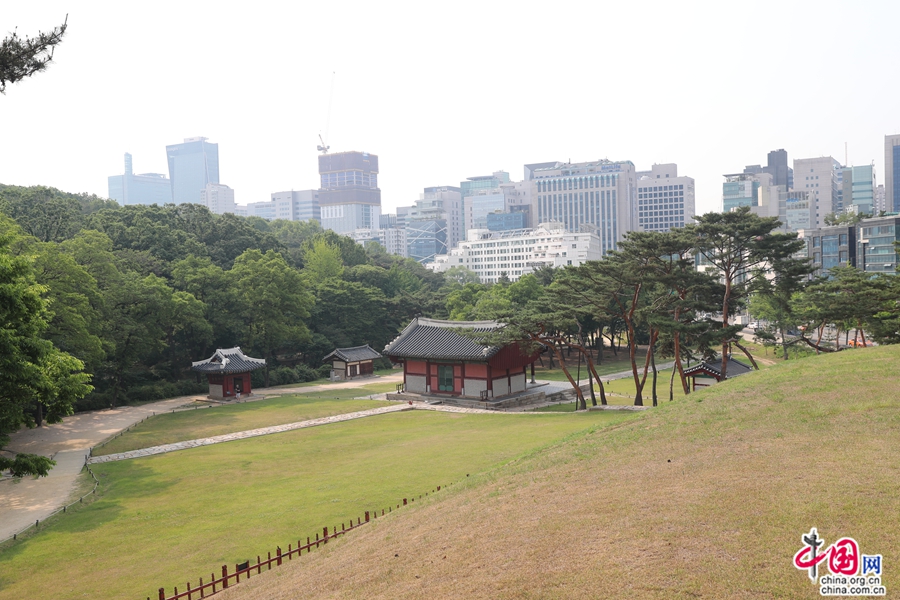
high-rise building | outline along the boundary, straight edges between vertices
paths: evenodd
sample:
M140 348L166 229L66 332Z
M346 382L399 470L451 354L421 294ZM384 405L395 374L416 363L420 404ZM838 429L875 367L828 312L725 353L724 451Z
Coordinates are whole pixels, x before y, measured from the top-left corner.
M255 216L267 220L276 220L276 209L275 204L272 200L249 203L243 207L237 207L235 213L239 215L248 217Z
M761 185L759 174L737 173L733 174L724 174L726 180L723 184L723 212L729 212L736 208L744 206L755 207L759 205L759 189Z
M271 199L275 206L275 218L293 221L304 221L313 220L320 221L319 192L315 190L292 191L272 192Z
M806 240L807 254L814 272L810 275L810 279L823 276L829 276L829 272L832 268L842 266L857 266L857 243L856 238L858 230L856 225L846 225L842 226L827 226L823 228L817 228L805 229L799 232L799 237Z
M875 197L875 174L874 165L865 165L857 167L844 167L842 177L842 203L844 211L850 211L860 214L874 215Z
M576 163L556 163L551 167L536 168L533 172L532 187L532 216L540 223L555 221L563 223L565 230L570 232L595 231L600 239L602 253L612 250L628 231L635 229L637 225L636 172L632 161L617 161L601 160L596 162Z
M505 195L500 185L510 183L509 174L504 171L498 171L489 176L481 176L471 177L460 183L460 189L464 213L463 227L467 231L474 228L486 228L486 215L497 210L504 211L506 206Z
M187 138L180 144L169 145L166 149L168 160L169 177L171 184L171 195L175 204L192 203L200 203L201 191L210 183L219 184L219 163L218 144L208 142L206 137Z
M381 229L382 243L387 253L398 255L404 257L408 257L408 242L406 229L395 227Z
M857 225L857 267L869 273L876 273L895 274L900 260L896 244L900 239L900 217L894 216L885 216L861 220Z
M530 180L526 180L519 182L513 182L501 184L500 188L504 195L505 213L520 213L525 221L524 227L534 227L537 225L532 218L531 210L532 200L531 195L533 186L531 185Z
M226 185L210 183L201 191L200 199L200 203L206 206L211 212L215 214L234 213L236 208L233 189Z
M876 188L875 193L874 208L873 206L874 214L877 215L883 212L887 212L886 195L885 184L880 184Z
M827 215L839 212L841 208L841 190L842 168L839 162L831 156L817 158L797 159L793 160L794 182L793 190L808 192L815 207L815 219L814 227L819 228L826 226L824 220Z
M319 199L321 223L325 229L330 229L338 233L348 233L358 229L373 229L378 228L381 211L381 192L378 186L377 176L379 172L377 155L364 152L351 151L331 154L323 154L318 156L320 180Z
M436 255L445 253L461 241L462 217L462 206L460 188L452 186L436 186L425 188L414 206L405 213L405 227L407 242L407 256L422 263L432 262Z
M779 200L781 208L783 206L783 214L779 213L779 218L783 224L782 229L786 232L795 232L813 227L816 221L815 216L815 205L810 196L809 192L793 190L781 191Z
M766 173L772 176L772 185L778 186L782 186L784 190L791 189L793 185L793 171L788 165L788 155L785 149L777 149L769 152L767 156L767 166L763 167L759 165L750 165L745 167L744 174L750 175Z
M887 212L900 212L900 134L885 135L885 162L884 166L885 186L885 200Z
M646 231L666 231L692 222L695 214L695 183L693 178L677 175L677 165L673 163L668 164L654 164L650 170L637 172L638 222L639 229Z
M123 175L108 176L108 197L123 205L148 205L155 204L162 205L172 202L171 188L169 179L165 175L154 173L134 174L132 166L132 155L125 152L125 171Z

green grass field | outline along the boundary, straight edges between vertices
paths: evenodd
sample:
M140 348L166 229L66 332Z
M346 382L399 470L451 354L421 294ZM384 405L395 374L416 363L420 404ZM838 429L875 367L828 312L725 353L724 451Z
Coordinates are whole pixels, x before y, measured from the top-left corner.
M153 598L158 587L172 588L219 570L222 564L241 562L322 530L400 501L494 468L577 432L623 421L635 416L603 413L583 413L575 415L484 415L410 411L172 453L154 457L97 465L95 471L102 482L99 499L61 518L51 527L0 552L0 599L45 598ZM260 424L252 402L230 416L229 424L241 430ZM343 410L350 400L332 401ZM176 422L186 432L188 420Z
M375 383L358 388L333 390L275 397L264 400L231 405L223 405L189 411L161 414L135 426L129 431L94 450L94 455L98 456L199 438L341 414L388 405L384 401L357 399L362 396L394 390L394 383Z

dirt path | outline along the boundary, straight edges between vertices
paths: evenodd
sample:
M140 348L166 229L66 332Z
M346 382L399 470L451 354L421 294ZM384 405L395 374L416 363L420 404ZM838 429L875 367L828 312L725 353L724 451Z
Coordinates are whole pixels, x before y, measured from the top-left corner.
M11 440L6 450L54 457L57 463L46 478L3 478L0 482L0 540L4 540L39 520L43 520L65 503L74 491L77 478L92 447L147 417L205 399L206 395L194 395L165 400L141 405L81 413L65 418L62 423L31 429L23 429L11 435ZM402 381L402 373L380 377L311 386L269 388L258 391L266 397L359 387L371 383L386 383Z

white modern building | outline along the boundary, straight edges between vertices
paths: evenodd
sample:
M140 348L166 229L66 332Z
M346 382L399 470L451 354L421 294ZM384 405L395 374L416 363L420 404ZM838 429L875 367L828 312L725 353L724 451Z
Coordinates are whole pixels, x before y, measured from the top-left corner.
M392 228L382 229L367 229L361 228L348 233L344 234L365 247L370 242L376 242L383 247L387 253L407 257L407 233L405 229Z
M638 228L644 231L667 231L673 228L683 227L692 222L695 214L695 181L692 177L678 176L676 163L654 164L650 170L637 172L637 196Z
M293 221L304 221L313 220L320 221L319 195L318 190L311 190L295 191L272 192L271 199L275 206L275 218Z
M408 255L408 242L406 228L391 228L381 229L379 232L381 236L381 242L387 253L396 255L406 258Z
M840 193L842 188L842 168L839 162L831 157L824 157L793 160L794 190L808 192L809 196L815 207L815 219L814 228L821 228L825 226L824 218L829 214L838 212L842 209Z
M594 231L600 237L601 252L606 252L615 248L626 232L637 228L637 187L635 166L631 161L618 161L600 160L595 162L577 163L556 163L550 167L536 168L531 171L532 201L532 218L539 223L555 221L562 223L567 232Z
M236 207L234 196L234 190L227 185L215 183L207 183L204 189L200 190L200 204L205 205L213 214L235 213Z
M567 232L563 223L559 222L541 223L537 228L491 232L483 229L470 230L465 241L445 255L440 255L428 266L437 272L444 272L453 267L462 266L476 273L482 283L496 283L504 272L510 280L514 281L542 266L558 267L567 266L577 266L589 260L600 260L603 255L600 236L593 232Z
M276 218L275 213L275 204L272 200L249 203L243 206L240 205L236 206L235 214L248 217L253 216L259 217L268 220L273 220Z

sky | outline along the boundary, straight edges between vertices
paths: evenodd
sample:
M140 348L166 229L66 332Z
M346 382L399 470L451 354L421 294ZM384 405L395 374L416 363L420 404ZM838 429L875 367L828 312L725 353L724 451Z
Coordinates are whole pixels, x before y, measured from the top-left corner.
M900 1L793 0L742 2L703 1L547 2L282 2L225 3L188 0L144 2L50 1L5 3L0 8L0 36L17 28L20 35L50 29L68 17L68 30L49 70L10 86L0 100L0 184L53 186L66 191L108 196L107 177L124 172L123 153L132 153L135 173L167 173L165 146L199 135L219 144L221 182L233 187L238 204L268 200L272 192L318 188L316 144L321 133L333 152L357 150L379 155L382 213L412 204L426 186L459 185L466 178L504 170L520 181L525 163L553 161L631 160L640 171L656 163L678 163L679 174L696 178L697 213L721 209L722 174L765 163L768 150L786 148L789 160L830 155L851 165L876 164L877 183L883 183L884 135L900 133L900 81L897 72Z

